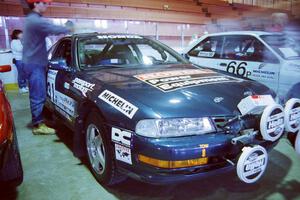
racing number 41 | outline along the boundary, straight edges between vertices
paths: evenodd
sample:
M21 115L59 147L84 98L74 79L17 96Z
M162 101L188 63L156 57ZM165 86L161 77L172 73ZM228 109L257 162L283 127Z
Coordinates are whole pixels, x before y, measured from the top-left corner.
M230 73L233 73L238 75L247 77L251 75L251 72L246 70L247 63L246 62L242 62L238 64L236 63L238 62L233 61L231 62L227 65L226 71Z

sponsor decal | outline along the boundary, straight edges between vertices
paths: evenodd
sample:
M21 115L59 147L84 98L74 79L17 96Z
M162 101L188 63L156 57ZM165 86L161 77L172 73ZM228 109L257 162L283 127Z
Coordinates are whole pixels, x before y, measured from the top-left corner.
M142 39L142 38L141 36L133 35L101 35L97 36L97 38L102 39Z
M131 145L131 138L132 134L130 132L121 130L121 129L116 128L112 127L111 136L112 141L115 142L115 153L116 159L124 162L130 164L132 164L131 151L130 147Z
M125 115L129 118L132 119L132 118L135 114L137 112L138 108L132 104L121 97L107 90L105 90L97 97L99 98L107 103Z
M158 72L143 74L136 75L135 77L139 79L140 80L145 80L158 79L171 77L176 76L186 75L201 74L215 73L214 71L206 69L200 70L202 69L189 69L185 70L180 70L166 71Z
M246 91L242 94L246 97L248 96L252 96L253 94L253 92L251 91Z
M73 117L75 116L75 110L76 104L75 100L71 98L56 90L55 82L58 71L56 70L50 70L52 69L48 70L47 79L47 94L51 101L52 102L58 107L61 109L59 112L63 111L69 115ZM63 116L65 116L66 117L64 113Z
M78 78L76 78L71 82L73 83L73 87L77 89L82 92L83 96L87 97L86 96L86 94L89 90L90 92L93 91L95 84L93 84Z
M55 106L55 110L57 111L68 120L71 121L72 121L72 120L68 114L59 107L56 105Z
M263 70L263 68L265 64L260 64L262 65L259 65L258 69L255 69L253 70L251 75L254 77L258 78L273 79L275 78L276 72L272 71L269 71Z
M198 54L198 56L205 57L214 57L215 53L216 52L214 52L200 51Z
M200 144L199 146L201 149L201 155L203 158L207 156L206 154L206 150L209 146L209 144Z
M243 182L248 183L253 183L257 181L263 174L266 168L268 161L268 155L266 150L262 147L258 145L257 146L251 147L244 147L241 155L239 158L237 165L237 172L238 176Z
M66 82L64 84L64 88L66 89L70 89L70 84Z
M112 127L111 137L112 141L126 146L130 147L131 143L131 133L126 131L123 131L117 128Z
M274 105L270 105L265 108L261 117L260 124L260 131L264 139L268 141L272 141L272 142L280 138L282 135L284 131L284 125L285 127L284 118L284 114L282 106L278 104L272 104Z
M129 164L132 165L131 150L130 148L117 144L115 144L115 153L116 159Z
M215 97L214 100L215 103L219 103L225 99L222 97Z
M55 93L55 99L54 104L61 108L64 111L68 114L74 117L75 115L75 110L76 104L75 100L65 95L64 94L57 91Z
M264 74L269 75L275 75L275 72L270 71L258 70L253 70L254 73Z
M152 73L136 75L134 77L150 85L159 89L164 92L168 92L183 88L196 86L201 85L221 83L230 82L237 82L242 80L233 77L222 75L217 75L217 73L211 70L191 69L187 70L182 70L168 71Z

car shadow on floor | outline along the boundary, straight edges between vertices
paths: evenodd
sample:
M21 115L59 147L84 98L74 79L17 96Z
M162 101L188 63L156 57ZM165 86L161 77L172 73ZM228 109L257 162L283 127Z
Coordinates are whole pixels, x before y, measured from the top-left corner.
M285 199L293 199L300 198L298 191L300 191L300 182L297 180L290 180L286 182L284 180L292 165L291 159L282 153L274 149L269 153L269 162L265 173L259 181L253 184L246 184L241 182L238 178L235 171L198 180L179 184L167 185L152 185L133 180L129 178L125 181L112 187L108 187L104 186L105 189L119 199L144 199L156 199L173 200L178 199L182 200L205 199L256 199L262 200L271 197L276 194L281 196ZM59 139L53 142L63 142L72 152L72 132L64 127L59 127L57 135ZM87 160L83 157L80 164L84 165L88 168Z

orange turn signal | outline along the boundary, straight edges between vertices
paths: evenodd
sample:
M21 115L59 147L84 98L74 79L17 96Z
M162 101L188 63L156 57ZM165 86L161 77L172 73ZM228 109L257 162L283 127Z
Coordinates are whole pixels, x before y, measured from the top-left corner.
M199 158L187 160L171 161L165 160L161 160L149 157L139 154L138 156L138 160L142 162L156 167L163 168L171 169L176 168L190 167L195 166L204 165L208 163L208 159L207 157L203 158Z

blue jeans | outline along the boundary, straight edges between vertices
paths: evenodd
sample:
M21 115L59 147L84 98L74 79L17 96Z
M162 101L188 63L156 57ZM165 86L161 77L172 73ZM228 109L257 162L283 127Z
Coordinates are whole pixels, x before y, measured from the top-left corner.
M27 86L25 77L23 68L23 64L21 60L16 60L15 66L17 67L18 75L18 84L19 88L23 88Z
M38 124L43 122L43 118L42 113L43 109L46 99L46 66L35 64L24 64L24 72L29 83L29 95L30 103L32 118L32 124L33 126L38 125Z

